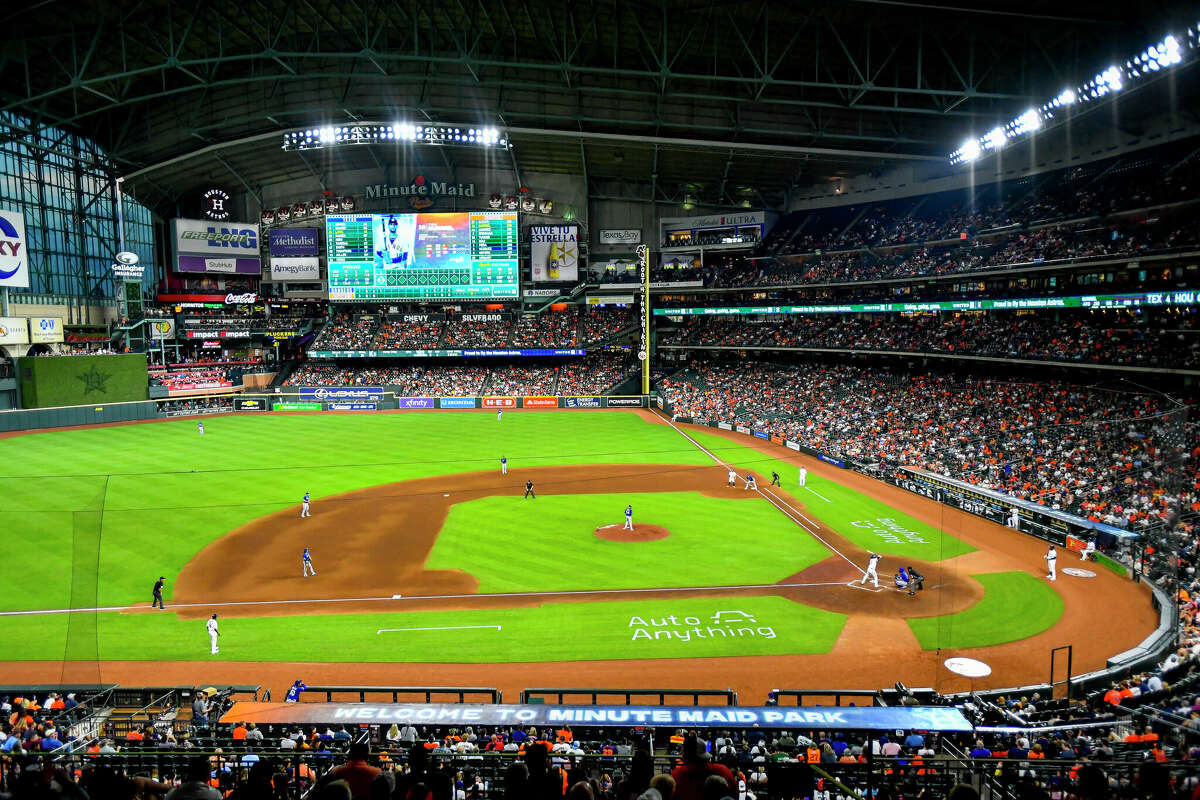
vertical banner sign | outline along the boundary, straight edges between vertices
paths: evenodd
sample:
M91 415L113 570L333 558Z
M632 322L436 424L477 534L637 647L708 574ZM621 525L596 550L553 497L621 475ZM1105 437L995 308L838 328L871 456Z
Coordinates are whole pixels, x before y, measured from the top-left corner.
M29 264L23 212L0 211L0 287L30 287Z
M642 364L642 395L648 395L650 386L650 363L648 358L650 313L650 281L649 250L648 246L643 244L638 246L636 250L642 287L642 309L638 357Z
M579 256L578 233L578 226L570 225L530 226L531 258L531 272L533 282L560 281L578 281L578 260Z

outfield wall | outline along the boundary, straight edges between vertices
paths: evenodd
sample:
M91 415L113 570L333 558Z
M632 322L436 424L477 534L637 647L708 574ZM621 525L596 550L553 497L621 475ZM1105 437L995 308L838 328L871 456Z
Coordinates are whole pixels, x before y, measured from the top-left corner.
M121 354L115 355L40 357L25 357L16 360L17 376L20 384L23 408L54 408L83 404L99 404L146 400L148 396L148 373L146 356L142 354Z

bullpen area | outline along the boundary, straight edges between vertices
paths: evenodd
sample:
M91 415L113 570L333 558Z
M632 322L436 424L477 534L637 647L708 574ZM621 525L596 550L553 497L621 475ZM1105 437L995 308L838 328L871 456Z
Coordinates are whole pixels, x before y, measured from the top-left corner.
M649 410L492 411L238 414L196 419L13 435L0 441L0 529L6 530L8 567L0 577L0 638L11 643L4 668L11 682L62 680L164 685L187 681L201 663L213 683L253 683L282 688L296 678L342 684L549 685L728 685L754 698L776 685L834 688L904 683L953 691L972 685L941 666L951 655L982 659L994 670L974 688L1037 683L1050 679L1050 650L1072 644L1075 674L1103 667L1106 657L1137 645L1158 623L1144 588L1090 562L1080 575L1063 574L1079 557L1064 551L1057 582L1045 579L1045 542L743 434L674 423ZM924 576L923 588L910 594L892 583L900 566ZM220 623L220 653L212 656L204 623L216 612ZM151 586L164 576L166 610L151 609ZM878 587L864 574L869 553L880 554ZM304 576L300 554L309 547L316 575ZM301 497L311 493L311 517L301 518ZM1103 602L1105 625L1094 625L1097 602Z

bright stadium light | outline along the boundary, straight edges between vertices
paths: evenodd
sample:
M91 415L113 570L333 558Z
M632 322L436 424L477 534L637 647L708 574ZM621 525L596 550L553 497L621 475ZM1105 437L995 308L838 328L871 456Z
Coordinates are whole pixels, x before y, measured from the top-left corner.
M394 122L386 124L370 124L358 123L285 132L282 136L281 149L286 150L316 149L347 144L373 144L398 141L446 146L479 146L508 148L508 141L497 128L463 128L450 125L414 125L410 123Z
M1186 29L1186 34L1180 37L1170 34L1125 61L1123 65L1113 64L1079 86L1062 90L1057 96L1037 108L1027 110L1004 125L995 127L983 136L973 139L974 149L964 145L949 155L949 162L954 166L974 159L967 154L981 150L998 150L1009 140L1035 133L1056 117L1057 110L1080 103L1086 104L1118 93L1137 81L1151 75L1162 73L1184 62L1185 57L1195 59L1191 53L1200 47L1200 21Z

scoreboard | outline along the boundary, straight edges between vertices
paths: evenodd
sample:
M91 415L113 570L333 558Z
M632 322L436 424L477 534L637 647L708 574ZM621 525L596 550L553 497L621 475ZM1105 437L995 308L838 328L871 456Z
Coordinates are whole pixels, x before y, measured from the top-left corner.
M329 300L348 302L403 300L417 301L518 299L518 213L510 211L454 212L332 215L326 217Z

